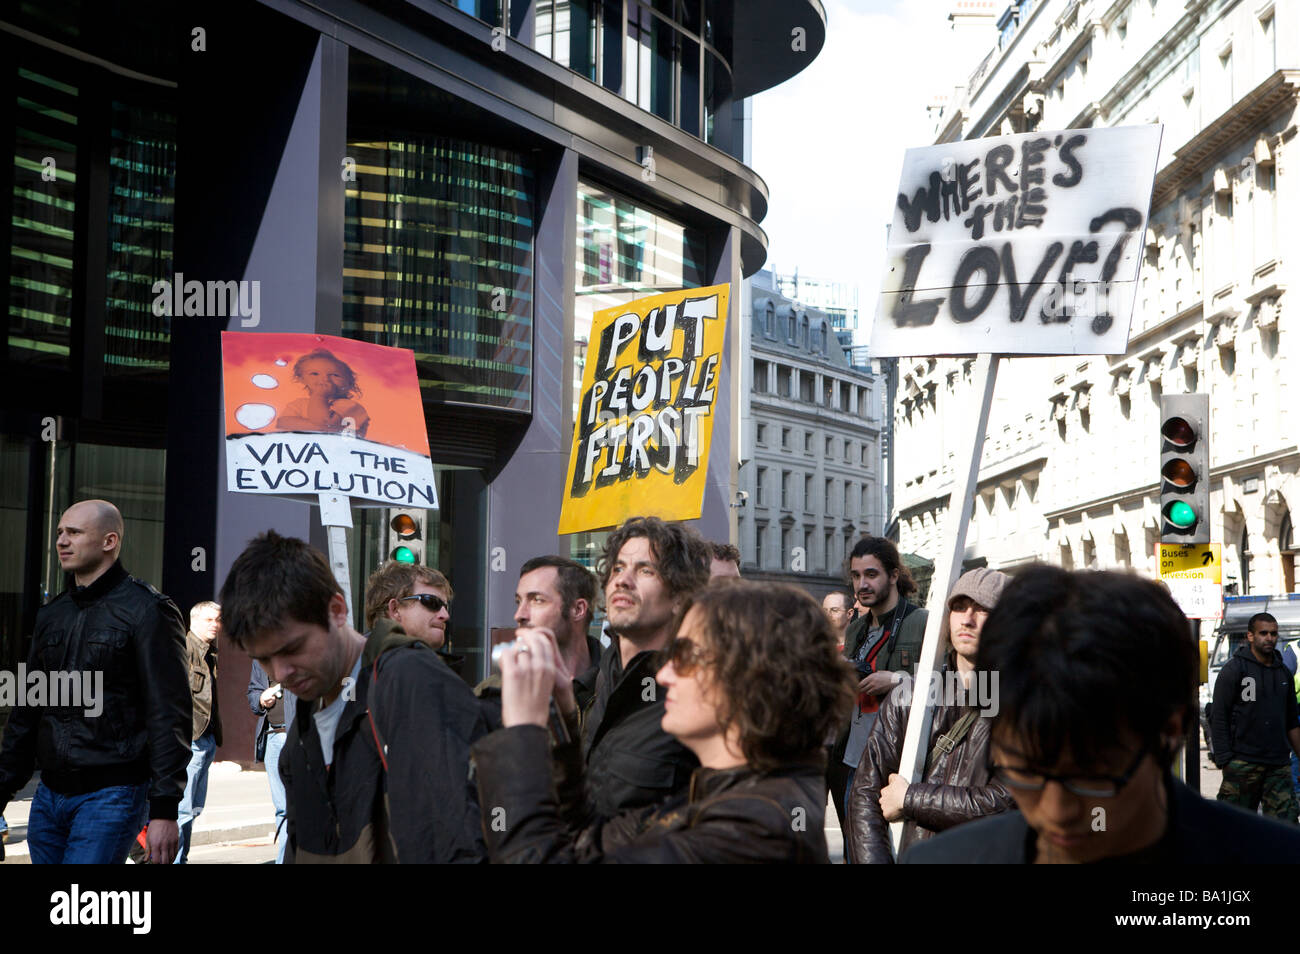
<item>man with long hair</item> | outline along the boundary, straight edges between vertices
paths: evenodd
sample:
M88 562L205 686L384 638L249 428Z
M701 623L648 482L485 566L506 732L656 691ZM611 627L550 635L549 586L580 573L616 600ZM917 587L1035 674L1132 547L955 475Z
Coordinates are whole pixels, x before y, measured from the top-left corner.
M918 590L895 545L884 537L865 536L851 550L848 562L848 578L858 602L867 610L846 629L844 653L859 674L858 701L831 752L828 767L828 783L842 828L846 828L847 796L882 700L903 674L914 674L925 632L927 612L906 599ZM846 838L846 858L852 861L850 841Z

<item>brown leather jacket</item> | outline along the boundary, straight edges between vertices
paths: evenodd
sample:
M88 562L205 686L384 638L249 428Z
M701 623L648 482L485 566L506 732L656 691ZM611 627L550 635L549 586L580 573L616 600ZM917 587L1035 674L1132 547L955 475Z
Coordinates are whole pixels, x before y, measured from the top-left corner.
M555 745L555 768L546 728L528 725L502 729L477 742L473 749L487 847L493 863L828 863L823 817L826 804L825 767L822 763L792 764L762 774L744 766L731 769L695 769L687 789L654 806L633 809L608 819L594 812L586 789L575 724L570 727L576 741Z
M910 784L903 801L904 829L900 851L937 833L967 821L1015 808L1009 792L998 780L991 778L987 756L992 719L980 716L953 750L930 760L923 782ZM880 809L879 797L891 774L898 772L912 693L894 688L882 705L851 787L848 825L854 863L893 863L888 826ZM931 752L938 738L954 726L967 709L958 706L936 707L927 748Z

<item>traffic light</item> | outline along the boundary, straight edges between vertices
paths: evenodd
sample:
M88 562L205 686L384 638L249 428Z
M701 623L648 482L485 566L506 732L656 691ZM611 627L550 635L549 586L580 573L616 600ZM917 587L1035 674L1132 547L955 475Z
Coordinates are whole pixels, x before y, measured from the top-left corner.
M387 550L389 559L410 564L422 564L427 512L423 509L395 509L389 511L388 546Z
M1210 542L1210 479L1208 425L1209 412L1208 395L1204 394L1161 395L1160 447L1160 484L1161 544L1204 544Z

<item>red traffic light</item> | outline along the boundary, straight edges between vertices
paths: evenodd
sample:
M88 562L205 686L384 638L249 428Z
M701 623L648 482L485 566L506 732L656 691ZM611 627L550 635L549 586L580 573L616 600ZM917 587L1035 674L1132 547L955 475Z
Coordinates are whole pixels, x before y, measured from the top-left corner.
M402 513L393 517L390 523L390 527L400 538L404 539L415 538L418 534L418 526L414 518L408 514Z
M1195 444L1198 435L1194 427L1185 419L1181 417L1171 417L1162 425L1161 433L1166 441L1178 448L1189 448Z

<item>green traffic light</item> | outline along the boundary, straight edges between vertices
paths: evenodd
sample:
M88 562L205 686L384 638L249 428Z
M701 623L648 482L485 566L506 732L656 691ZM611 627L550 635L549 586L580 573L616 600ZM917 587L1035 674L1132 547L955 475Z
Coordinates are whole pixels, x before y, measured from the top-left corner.
M1190 505L1183 501L1176 501L1169 506L1165 516L1173 526L1184 530L1194 526L1197 521L1197 516L1195 511Z
M392 559L398 562L413 564L417 562L416 556L412 550L405 546L397 546L392 553Z

